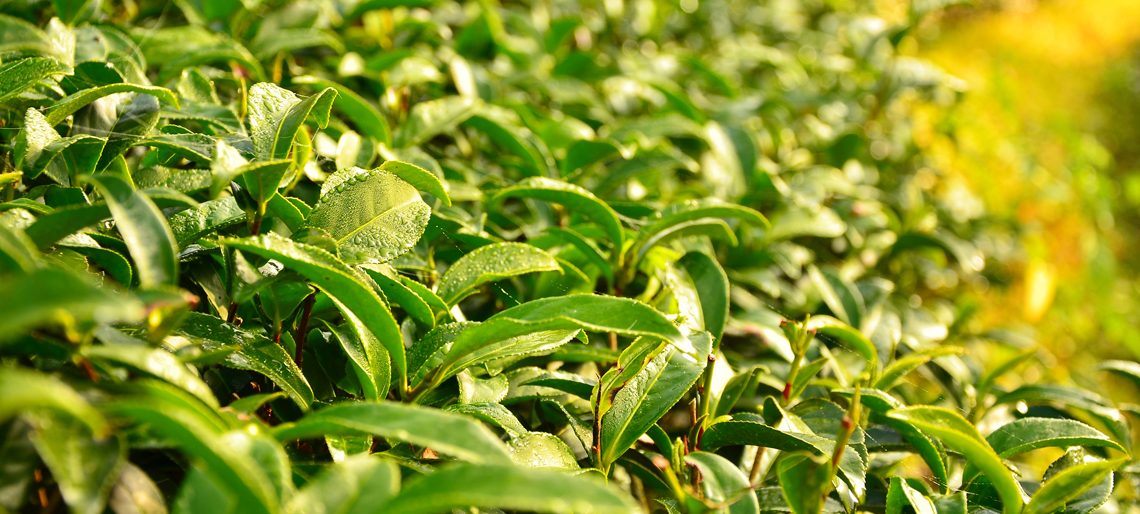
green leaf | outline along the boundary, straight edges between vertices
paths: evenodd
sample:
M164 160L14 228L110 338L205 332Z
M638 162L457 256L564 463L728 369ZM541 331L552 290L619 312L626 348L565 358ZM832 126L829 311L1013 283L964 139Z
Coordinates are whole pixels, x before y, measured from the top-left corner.
M939 514L934 502L912 487L901 477L893 476L890 480L887 496L886 514L903 514L904 508L908 506L912 508L915 514Z
M234 196L228 196L223 198L202 203L197 207L181 211L170 217L167 221L181 250L201 238L245 221L246 213L238 204Z
M249 49L255 57L261 60L266 60L281 52L290 52L305 48L320 46L327 46L338 54L344 52L344 45L333 34L314 28L290 28L268 31L259 31L257 36L250 43Z
M363 265L362 267L381 289L384 295L390 302L403 308L422 330L431 330L435 325L434 313L429 305L417 292L410 288L406 284L394 270L381 268L382 265Z
M759 514L760 508L756 496L753 492L748 480L741 470L726 459L716 454L698 451L685 455L685 462L696 466L701 474L701 487L705 499L716 504L729 504L726 510L727 514Z
M808 236L823 238L835 238L843 235L847 229L847 224L832 210L828 208L813 210L806 208L792 208L775 218L767 235L768 241L775 241L797 237Z
M633 514L637 509L627 495L585 475L573 476L562 472L530 469L509 465L460 465L444 467L405 486L398 496L382 508L388 514L430 514L475 506L489 508L546 513L587 512L599 514Z
M766 218L758 212L749 208L713 199L705 199L684 202L670 207L660 213L657 218L639 232L637 241L632 247L641 251L631 250L631 254L643 253L651 245L650 241L658 238L661 233L683 223L709 218L721 219L726 218L733 218L766 228L769 224Z
M964 348L952 346L941 346L931 350L913 353L901 358L897 359L884 369L883 374L875 381L874 388L882 390L890 390L904 377L912 371L936 358L949 355L959 355L965 353Z
M616 212L607 204L582 187L553 179L542 177L530 177L499 191L486 202L489 207L509 198L529 198L559 204L576 213L580 214L598 225L610 239L612 246L616 249L616 254L620 254L624 241L624 231Z
M64 22L70 25L76 25L90 17L98 11L100 3L93 0L53 0L52 3L55 9L57 16Z
M1001 426L985 438L1000 458L1007 459L1039 448L1048 447L1067 448L1077 446L1096 446L1115 449L1121 452L1126 452L1125 448L1100 432L1078 421L1058 418L1042 418L1030 417L1016 420ZM981 471L969 461L963 472L964 482L972 480Z
M835 338L857 352L867 360L869 366L873 368L878 367L878 353L873 343L857 329L841 321L829 316L821 315L819 316L812 316L806 326L807 330L814 330L818 334Z
M391 371L387 352L364 326L360 320L334 298L334 302L345 318L346 328L336 327L326 322L326 327L336 338L347 355L362 387L364 396L369 399L382 399L386 397L390 386Z
M438 325L411 346L407 354L408 365L409 385L414 388L419 386L431 370L436 369L443 361L444 356L458 336L469 327L477 324L473 322L455 322Z
M1003 425L985 438L1000 458L1006 459L1036 449L1044 447L1100 446L1126 452L1121 445L1089 426L1074 420L1055 418L1030 418L1019 419Z
M351 89L339 84L313 76L302 76L293 78L293 83L304 84L323 89L332 88L338 93L334 102L334 106L349 118L360 132L385 144L391 144L391 131L384 115L371 103Z
M160 133L132 143L137 146L145 146L160 149L171 154L199 163L209 162L212 158L215 144L215 139L207 135L195 133Z
M126 460L126 445L117 437L93 437L88 427L72 418L49 410L26 415L34 429L31 439L43 461L51 471L52 477L59 486L60 492L73 513L90 514L99 514L103 512L109 494Z
M109 427L104 417L73 389L53 376L20 368L6 368L0 372L0 420L5 421L14 416L33 410L44 412L48 410L64 413L85 424L94 435L103 436L109 434Z
M219 404L208 386L190 369L173 355L161 349L154 349L144 346L134 346L123 344L91 345L82 350L82 354L97 361L106 361L127 366L141 372L164 380L185 390L213 408L218 408Z
M42 257L35 244L26 234L23 230L0 225L0 273L30 273L42 265L41 259Z
M400 472L395 463L374 455L356 455L327 468L298 492L291 500L285 511L300 513L342 513L373 512L375 508L385 504L398 493L400 481Z
M947 460L944 449L937 442L906 422L884 416L881 420L894 429L908 442L913 446L918 454L924 459L939 485L941 491L946 492L949 480L947 466ZM875 389L863 388L860 395L861 403L878 415L884 415L894 409L902 407L901 403L885 392ZM850 399L854 392L854 388L847 388L832 391L836 394Z
M265 393L246 396L231 402L226 408L242 413L249 414L254 413L260 408L267 403L277 399L286 397L286 394L282 392L276 392L272 393Z
M103 196L138 270L139 280L141 288L153 288L163 284L176 284L178 276L177 246L174 235L158 207L147 197L134 189L122 179L109 175L81 177L81 182L93 185Z
M471 353L480 349L512 338L544 331L583 330L614 333L630 336L642 336L668 342L683 351L692 355L698 353L692 343L661 313L642 303L628 299L594 295L573 295L535 300L499 312L481 324L470 327L457 337L448 353L443 368L447 367Z
M521 385L530 385L546 387L560 390L578 396L583 399L589 400L593 390L597 383L596 381L577 374L554 371L527 381Z
M312 211L307 209L306 205L298 199L291 197L286 197L277 192L268 200L267 205L269 212L281 219L291 231L297 232L303 230L307 215Z
M236 511L269 514L277 511L277 496L269 479L258 463L239 448L246 447L249 436L239 431L222 434L192 411L174 407L170 403L139 399L117 401L104 407L111 413L147 426L150 432L173 444L202 466L207 475L219 486L228 490L236 501Z
M1098 370L1108 370L1130 379L1136 384L1140 384L1140 363L1130 361L1116 360L1107 360L1100 363L1096 368Z
M829 458L823 456L799 454L790 454L780 459L777 464L777 472L781 489L788 506L794 514L816 514L821 512L825 499L823 492L825 488L829 488L830 466Z
M176 514L193 514L198 512L209 511L224 514L234 514L234 501L226 489L214 479L193 465L188 471L171 506L171 513Z
M310 414L296 422L279 425L273 429L273 435L282 441L313 438L329 434L353 435L362 433L391 438L430 448L439 453L449 455L462 460L478 463L510 463L509 452L502 442L483 425L464 416L445 412L437 409L384 401L339 404Z
M474 293L483 284L525 274L546 271L561 271L561 267L554 257L542 250L524 243L499 243L481 247L463 256L450 267L440 279L436 292L448 305L454 305L467 296Z
M235 61L244 67L255 79L262 80L267 76L260 62L244 47L238 43L227 39L222 39L209 44L200 46L196 45L192 51L188 51L184 48L180 49L176 56L166 61L162 66L158 76L158 83L167 83L179 77L184 69L211 63L227 63Z
M3 84L3 91L0 91L0 103L6 102L26 90L34 86L40 81L54 75L63 75L72 73L72 68L64 63L51 58L29 58L0 64L0 84Z
M116 294L106 289L98 288L71 273L54 269L40 269L26 275L0 281L0 305L7 306L0 320L0 341L12 340L31 329L51 325L61 325L78 340L77 330L84 330L95 324L132 323L142 320L144 316L144 305L134 297ZM36 295L28 296L27 291L35 291Z
M359 281L353 271L340 261L324 250L285 239L273 233L242 239L220 238L218 243L269 258L274 259L309 279L318 289L335 298L357 317L387 349L395 369L402 377L406 371L405 354L402 337L392 314L372 289Z
M717 261L705 253L697 252L688 252L678 262L688 273L697 289L705 330L712 334L714 342L714 350L719 346L719 342L727 322L729 311L729 294L730 286L726 273Z
M405 252L415 245L426 228L430 217L430 209L413 186L391 173L380 169L368 171L353 167L342 169L328 179L322 187L321 199L309 217L306 225L327 231L336 241L342 257L347 263L385 263Z
M312 114L322 129L327 125L332 104L337 94L333 88L327 88L302 100L297 95L274 84L262 82L251 87L249 93L249 118L255 155L261 160L280 160L288 158L293 141L308 115Z
M97 264L106 271L108 275L124 286L132 285L133 278L133 270L127 259L121 253L100 247L94 240L80 234L76 234L58 243L58 249L66 249L81 254Z
M1113 471L1129 461L1129 456L1105 461L1093 461L1073 466L1061 471L1045 482L1035 493L1023 510L1021 514L1048 514L1061 508L1072 500L1077 498L1090 489L1104 481Z
M552 434L537 432L530 432L518 436L508 443L512 458L516 464L531 468L558 468L572 470L580 469L572 451L562 440Z
M504 430L514 438L529 432L512 412L499 403L472 403L462 404L456 403L444 407L443 411L468 415L486 423L494 425Z
M69 63L72 57L64 47L51 39L47 34L26 21L0 13L0 52L6 53L13 52L31 52L50 55Z
M444 205L451 206L451 201L443 182L434 174L417 165L396 160L387 160L378 169L392 173L415 187L419 190L430 194L440 199Z
M822 436L809 433L801 426L797 427L794 423L781 424L779 429L754 420L745 418L716 422L707 428L700 440L700 449L708 451L714 451L725 446L736 445L751 445L767 448L773 448L786 452L807 452L830 459L835 453L835 441ZM856 484L860 490L866 472L861 456L849 445L845 450L839 464L839 469L844 480L849 484Z
M313 391L301 371L282 347L262 336L242 330L216 317L198 313L190 313L187 318L177 329L178 334L198 344L203 351L225 353L223 364L227 366L262 373L276 384L303 410L308 410L314 399Z
M606 469L628 449L684 396L700 377L707 363L713 339L708 333L702 333L689 338L697 350L696 356L674 349L660 353L622 389L618 391L612 406L602 417L600 435L602 468Z
M142 470L133 464L126 462L109 497L108 506L112 511L118 513L163 514L167 512L165 497L151 478Z
M1120 411L1110 405L1107 401L1091 391L1052 384L1033 384L1023 386L1000 396L994 400L994 405L1003 405L1022 401L1033 404L1059 404L1077 409L1080 415L1094 419L1104 425L1116 441L1127 447L1131 441L1126 421Z
M548 227L545 232L550 235L572 245L602 272L609 284L614 284L614 273L612 265L606 258L593 240L585 237L574 230L560 227ZM538 244L536 240L531 240L530 244Z
M971 462L980 468L997 490L1003 502L1003 511L1007 514L1018 514L1026 502L1024 493L1011 472L977 430L959 414L944 408L927 406L914 406L891 410L888 417L909 423L925 433L939 438L948 446L961 453L970 456Z
M514 112L504 108L492 105L483 105L480 110L465 121L463 125L480 131L486 134L492 141L522 158L529 169L528 175L543 177L551 175L550 165L554 163L552 157L548 163L547 151L528 129L520 126L520 122L511 119L517 117Z
M163 87L142 85L127 83L117 83L81 90L58 101L46 112L46 119L49 125L56 126L66 118L85 106L97 100L116 93L132 92L151 96L177 108L179 104L178 99L172 91Z
M865 308L862 296L854 286L848 283L830 270L822 270L814 265L809 265L807 268L810 279L828 307L841 321L853 327L860 327Z
M449 96L419 103L412 107L406 122L397 128L392 138L393 146L397 148L404 148L418 145L429 140L439 134L451 130L471 116L476 112L481 104L480 99L458 96Z
M459 342L464 339L463 333L456 337L456 341L445 355L433 381L433 387L438 386L443 381L470 367L483 365L497 372L506 365L496 365L496 361L508 360L508 364L527 356L548 354L572 340L578 332L576 328L548 330L527 333L504 339L487 339L477 346L465 345L461 347ZM481 325L474 325L466 331L473 330Z

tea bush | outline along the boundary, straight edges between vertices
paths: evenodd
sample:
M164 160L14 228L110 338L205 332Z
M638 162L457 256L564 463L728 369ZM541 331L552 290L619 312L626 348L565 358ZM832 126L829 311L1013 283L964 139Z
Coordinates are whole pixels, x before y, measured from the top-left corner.
M0 214L0 457L0 507L12 511L314 513L492 511L818 513L855 512L1081 514L1132 503L1131 429L1121 410L1093 391L1070 385L1006 379L1040 351L1012 333L979 323L971 291L1008 285L1011 223L988 216L968 191L947 186L915 141L930 137L920 109L952 109L963 85L923 61L899 55L894 46L942 1L915 1L902 24L888 23L857 1L557 0L516 3L397 0L104 2L0 2L3 210ZM1140 380L1140 364L1110 360L1103 369Z

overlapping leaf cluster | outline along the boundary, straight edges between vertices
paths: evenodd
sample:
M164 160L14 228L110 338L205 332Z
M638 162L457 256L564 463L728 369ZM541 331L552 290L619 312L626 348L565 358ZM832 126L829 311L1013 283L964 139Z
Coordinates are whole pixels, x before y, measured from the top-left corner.
M6 4L0 24L4 204L0 204L0 456L0 509L68 508L75 512L438 512L473 508L549 512L919 512L1089 513L1110 500L1131 446L1130 426L1118 409L1091 391L1049 383L1003 389L1000 378L1036 355L997 332L981 333L957 298L964 289L1003 282L985 263L1004 256L986 237L999 227L959 192L939 191L907 121L915 104L951 105L961 86L925 63L896 54L894 46L937 2L914 2L908 22L894 26L844 2L656 1L449 2L346 0L281 2L186 0L175 2ZM1057 447L1040 481L1023 455ZM1106 368L1140 378L1140 365L1115 361Z

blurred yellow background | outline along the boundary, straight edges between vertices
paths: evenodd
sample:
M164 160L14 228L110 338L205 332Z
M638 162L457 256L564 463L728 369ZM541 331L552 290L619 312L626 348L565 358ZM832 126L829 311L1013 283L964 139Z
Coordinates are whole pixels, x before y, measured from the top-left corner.
M990 213L1023 226L1018 269L1010 269L1014 285L1003 292L994 287L981 301L986 325L1021 325L1066 366L1047 366L1054 374L1087 371L1103 358L1140 356L1140 305L1136 278L1138 242L1136 207L1140 204L1140 119L1140 67L1136 66L1140 29L1140 0L1008 0L954 8L927 22L899 48L930 60L970 85L960 106L948 114L930 108L916 121L916 141L934 155L932 166L944 174L941 188L964 184L982 199ZM883 11L906 13L887 1ZM951 127L947 136L930 129Z

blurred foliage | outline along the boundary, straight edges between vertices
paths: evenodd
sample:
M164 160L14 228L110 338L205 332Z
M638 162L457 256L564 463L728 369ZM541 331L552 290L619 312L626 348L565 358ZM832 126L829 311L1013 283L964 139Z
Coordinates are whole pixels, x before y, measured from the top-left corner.
M1019 227L1011 243L1020 248L1006 264L1012 288L989 290L981 313L986 322L1005 323L1039 340L1058 360L1059 366L1042 366L1037 372L1063 379L1072 373L1132 401L1137 391L1125 382L1103 382L1086 373L1102 359L1140 355L1140 267L1136 209L1140 196L1139 165L1136 143L1140 134L1137 45L1140 38L1131 21L1140 17L1140 4L1130 1L1021 1L989 2L982 8L956 9L933 16L915 35L911 48L970 83L970 95L945 117L931 112L930 126L946 130L925 143L946 184L964 183L984 201L987 210Z

